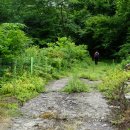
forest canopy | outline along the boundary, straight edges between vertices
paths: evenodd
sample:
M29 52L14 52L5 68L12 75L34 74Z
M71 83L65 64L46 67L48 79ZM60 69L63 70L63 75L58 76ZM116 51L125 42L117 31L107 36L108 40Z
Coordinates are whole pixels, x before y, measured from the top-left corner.
M53 42L57 41L58 37L69 37L75 41L77 45L82 44L87 45L91 55L95 50L99 50L102 56L112 58L116 56L121 56L119 57L125 58L130 52L130 12L130 0L5 0L0 2L0 17L1 15L0 23L20 23L26 25L25 31L29 37L31 37L34 43L32 44L40 46L41 48L46 47L46 43Z

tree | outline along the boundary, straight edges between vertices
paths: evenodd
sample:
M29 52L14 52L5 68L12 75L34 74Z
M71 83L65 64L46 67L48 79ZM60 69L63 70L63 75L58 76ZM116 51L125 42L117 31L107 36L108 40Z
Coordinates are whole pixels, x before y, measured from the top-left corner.
M57 38L65 36L70 37L78 44L84 44L88 45L88 50L92 53L97 49L102 50L102 55L113 56L121 49L124 47L123 45L128 43L129 39L128 34L130 33L128 28L130 25L130 0L114 0L116 1L110 0L70 0L5 0L7 1L2 1L2 5L0 5L3 8L0 8L3 19L1 22L19 22L24 24L28 27L25 30L28 35L33 38L35 44L41 46L39 47L44 47L44 43L52 42L57 41ZM108 53L107 55L106 50Z
M21 29L25 27L23 24L17 24L9 23L5 23L0 25L0 54L3 59L7 59L12 60L18 56L18 55L22 54L27 46L29 46L29 43L31 43L31 41L25 34Z

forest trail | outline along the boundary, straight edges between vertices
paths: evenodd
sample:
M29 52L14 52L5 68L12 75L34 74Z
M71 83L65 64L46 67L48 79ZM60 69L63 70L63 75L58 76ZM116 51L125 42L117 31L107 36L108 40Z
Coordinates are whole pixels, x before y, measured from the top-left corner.
M64 78L50 83L46 86L47 90L46 93L42 93L37 97L24 104L24 105L21 109L23 116L11 119L11 127L7 129L10 130L117 130L114 128L112 128L108 122L108 117L110 114L110 110L106 100L103 97L101 93L95 90L92 91L88 93L77 93L69 94L63 93L58 90L60 90L68 83L69 79L70 78ZM102 81L90 81L86 79L82 79L85 83L89 84L91 87L95 87L97 84L101 82Z

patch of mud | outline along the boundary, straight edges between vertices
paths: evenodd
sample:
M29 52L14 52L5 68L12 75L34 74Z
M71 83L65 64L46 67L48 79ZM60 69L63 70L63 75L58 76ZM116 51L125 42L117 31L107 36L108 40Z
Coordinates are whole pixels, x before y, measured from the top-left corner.
M58 91L66 85L69 79L62 79L52 83L47 86L47 93L42 93L42 94L26 103L21 109L23 116L21 117L16 118L12 119L12 124L8 130L117 130L108 124L108 117L110 113L110 110L105 99L103 97L100 92L81 93L77 93L69 94L58 92Z

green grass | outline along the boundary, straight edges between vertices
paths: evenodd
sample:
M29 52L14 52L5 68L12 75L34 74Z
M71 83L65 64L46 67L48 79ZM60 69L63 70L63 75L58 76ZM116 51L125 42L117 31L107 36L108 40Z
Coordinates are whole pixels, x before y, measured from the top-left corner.
M86 63L84 62L79 65L78 64L74 66L74 67L71 72L77 74L78 76L78 77L87 79L92 80L99 80L103 79L106 75L108 70L109 70L116 67L116 66L115 64L111 64L107 62L99 62L99 64L97 65L94 64L94 62L90 62L89 65Z
M109 70L116 68L117 65L115 64L110 63L112 62L99 62L99 64L97 65L94 64L94 61L88 61L90 62L84 61L79 63L74 64L72 68L70 70L69 68L63 71L58 71L60 72L55 73L55 76L58 76L58 78L62 78L63 77L77 75L77 77L91 80L95 81L96 80L101 80L105 77L107 76L108 69Z
M84 82L83 84L83 80L82 82L78 77L73 76L75 77L72 77L72 78L67 85L63 90L65 92L70 93L74 93L87 92L89 91L89 86L87 86Z

